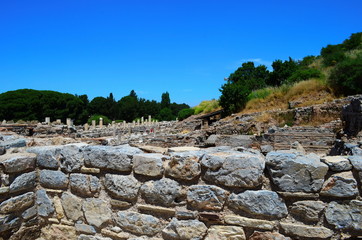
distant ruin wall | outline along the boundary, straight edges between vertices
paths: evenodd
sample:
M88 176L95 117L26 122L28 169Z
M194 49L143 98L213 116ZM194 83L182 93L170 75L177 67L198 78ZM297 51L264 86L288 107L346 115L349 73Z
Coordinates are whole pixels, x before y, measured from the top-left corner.
M0 239L76 239L80 240L143 239L274 239L336 239L362 235L362 203L361 198L362 156L343 156L321 158L314 154L304 155L294 151L283 151L270 152L266 157L256 151L243 148L220 147L210 148L194 151L160 153L145 153L138 149L127 145L113 147L109 146L94 146L83 144L73 144L62 146L49 146L28 148L26 153L10 153L0 156L1 173L0 202Z

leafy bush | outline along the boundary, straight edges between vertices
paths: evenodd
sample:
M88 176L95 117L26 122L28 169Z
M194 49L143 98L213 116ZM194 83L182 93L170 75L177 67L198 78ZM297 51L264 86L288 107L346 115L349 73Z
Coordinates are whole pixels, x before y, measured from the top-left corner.
M180 111L179 111L178 115L178 119L181 120L183 120L194 114L195 110L191 108L186 108L188 109L183 109Z
M267 88L265 88L252 91L248 96L247 99L249 101L253 99L263 99L270 95L272 93L273 89L269 87Z
M111 120L107 117L103 115L93 115L88 119L87 123L90 125L92 124L92 120L96 120L96 124L98 125L99 123L99 119L102 118L103 120L103 124L106 125L110 124L111 122Z
M327 47L321 49L321 55L323 58L323 64L326 66L333 66L342 61L345 59L345 54L341 45L342 44L337 44L339 45L327 45Z
M288 78L287 83L293 83L297 82L314 78L321 78L323 74L322 75L321 71L315 68L311 68L305 67L306 68L301 68L297 70Z

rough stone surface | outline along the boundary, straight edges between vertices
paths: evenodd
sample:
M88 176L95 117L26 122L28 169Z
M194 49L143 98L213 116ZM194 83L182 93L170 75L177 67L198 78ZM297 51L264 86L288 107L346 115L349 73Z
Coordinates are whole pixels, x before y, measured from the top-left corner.
M74 195L67 192L64 192L62 195L61 200L63 208L67 217L72 220L75 221L76 221L82 217L83 217L82 207L83 203L83 201L81 198L77 197Z
M58 189L62 189L67 187L69 181L67 175L60 171L46 170L41 170L40 173L40 184L44 187Z
M332 197L346 198L353 197L358 195L357 181L354 178L351 172L344 172L342 173L334 174L328 179L326 181L323 185L320 195Z
M125 200L129 200L133 201L137 197L140 186L140 183L132 176L126 176L111 174L106 174L104 183L106 188L112 196Z
M321 188L324 181L324 178L328 170L328 166L320 161L319 157L314 154L303 155L297 152L275 151L267 154L266 159L266 164L272 179L273 183L277 185L282 191L299 192L299 191L310 192L318 192Z
M300 237L312 239L328 239L333 235L333 231L327 228L323 227L315 227L304 225L295 224L289 223L280 223L280 225L284 232L288 235L296 237Z
M60 225L56 224L52 224L44 227L41 230L41 237L44 239L51 239L64 240L77 239L75 228L71 226Z
M27 170L31 170L35 168L36 155L31 153L22 153L20 154L7 154L0 156L0 165L3 165L5 174L6 173L16 173L23 172Z
M55 210L52 202L46 193L47 192L43 189L41 189L37 191L36 196L36 200L38 212L38 215L43 217L47 217L55 211L53 210Z
M105 169L121 171L130 171L132 168L131 157L126 153L122 152L122 149L105 146L89 146L84 149L84 153L85 163L87 166Z
M220 184L229 187L241 187L250 188L255 187L260 185L265 164L264 158L261 154L257 154L253 152L231 152L222 152L207 154L203 157L201 163L207 170L204 176L205 180L218 184Z
M5 147L5 149L16 148L26 147L26 139L22 138L10 138L12 139L7 139L4 141L0 141L0 145L1 147Z
M353 168L357 170L358 171L362 171L362 156L349 156L348 158L353 166Z
M214 225L209 228L207 232L207 237L206 235L205 240L217 240L215 239L222 240L233 240L231 239L238 240L246 240L245 234L243 228L241 227L234 226L230 226Z
M305 221L307 222L311 221L312 222L316 222L318 221L321 214L325 208L326 204L320 201L299 201L293 203L290 209L290 211L296 218L300 218Z
M51 169L56 169L60 166L59 159L61 158L60 151L61 150L59 146L43 146L41 147L35 147L27 149L27 152L34 153L38 154L37 155L37 164L39 167Z
M250 236L249 240L292 240L292 239L281 234L276 232L260 232L256 231Z
M321 161L328 165L330 170L333 171L338 172L347 171L352 169L352 166L350 162L346 156L326 156L321 158Z
M164 206L173 206L177 204L177 198L182 195L181 194L181 186L175 181L167 178L163 178L163 179L155 181L149 181L142 185L141 190L141 192L145 199L147 203L154 204Z
M81 148L84 144L72 144L70 145L66 145L62 148L60 153L61 155L60 160L59 158L60 162L61 169L68 173L76 171L79 171L84 164L84 157Z
M349 205L345 205L339 204L336 202L331 202L328 206L325 213L325 216L328 223L333 225L338 229L350 229L358 231L362 231L362 224L361 226L362 218L362 201L354 200L352 200Z
M19 228L21 224L20 218L16 217L14 218L8 217L10 216L6 216L4 217L0 217L0 233L6 231L10 229Z
M36 172L28 172L30 173L25 173L19 176L11 183L10 188L10 193L12 193L27 190L31 189L35 187L36 176Z
M173 178L183 180L192 180L200 176L201 172L201 167L199 163L199 157L197 156L189 156L185 157L176 155L171 157L171 159L167 162L166 167L166 175Z
M249 228L256 229L268 230L272 230L276 229L277 225L277 223L273 221L271 221L256 219L249 218L233 215L227 215L223 218L225 219L225 223L232 225L235 225Z
M158 176L162 176L164 170L163 165L163 155L161 154L153 153L150 154L138 154L133 156L133 169L136 174L137 174L154 177Z
M119 211L116 216L115 219L116 223L125 231L127 231L136 234L143 235L152 236L156 234L161 231L162 227L160 220L150 215L142 214L134 212L127 212Z
M187 196L187 201L190 206L197 209L202 210L222 210L223 207L226 200L228 196L228 192L224 190L221 188L214 186L208 186L206 185L202 186L195 185L197 186L192 186L188 189Z
M171 222L162 230L162 234L165 240L166 239L185 240L192 239L196 240L198 239L202 240L205 234L206 234L207 228L204 223L201 222L197 220L178 220L174 217Z
M105 201L95 198L87 198L83 203L83 207L84 215L88 223L97 227L98 228L102 226L102 224L106 223L110 221L111 221L112 216L111 215L111 211Z
M85 224L75 224L75 228L77 232L87 234L95 234L96 232L96 230L92 226Z
M82 234L76 239L79 240L114 240L108 237L103 237L88 235Z
M2 214L6 214L14 212L21 211L33 205L34 201L34 193L30 192L24 194L17 196L16 196L4 201L0 204L0 213Z
M265 190L254 191L248 190L244 192L239 194L231 194L228 201L229 206L232 208L244 211L254 215L273 218L277 218L279 219L285 217L288 213L287 208L283 200L274 192Z
M22 214L22 218L26 220L33 218L35 215L36 217L37 211L37 210L36 206L32 206L34 207L31 207L25 210Z
M98 193L100 189L100 186L99 179L95 176L83 174L75 173L74 174L70 174L70 187L72 191L73 192L81 196L93 196L97 193Z

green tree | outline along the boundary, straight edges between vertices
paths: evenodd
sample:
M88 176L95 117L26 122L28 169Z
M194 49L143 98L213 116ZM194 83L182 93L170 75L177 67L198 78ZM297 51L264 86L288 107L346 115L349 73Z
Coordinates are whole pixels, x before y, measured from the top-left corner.
M168 92L164 92L166 93L162 93L161 100L161 109L166 108L170 108L171 100L170 102L170 97Z
M194 114L195 110L191 108L186 108L181 110L180 110L178 114L178 116L177 114L179 120L183 120L189 117Z
M168 121L175 120L175 116L172 113L172 112L170 108L164 108L162 109L161 109L159 113L157 118L162 121Z
M279 86L285 83L287 83L288 78L297 70L299 66L298 62L289 57L289 59L288 60L283 62L282 60L275 60L272 64L273 71L269 74L266 84L270 86Z

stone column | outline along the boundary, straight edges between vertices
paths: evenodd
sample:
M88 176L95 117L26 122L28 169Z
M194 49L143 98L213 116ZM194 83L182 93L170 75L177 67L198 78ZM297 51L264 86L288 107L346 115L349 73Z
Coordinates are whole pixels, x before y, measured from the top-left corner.
M89 130L89 126L87 122L85 125L84 123L84 130L87 131Z
M141 123L143 126L144 122L144 117L142 115L141 119Z
M61 119L56 119L56 123L58 124L62 124Z
M70 127L72 124L71 118L67 118L66 121L67 126Z
M148 117L148 122L151 123L152 119L150 114Z
M46 124L50 125L50 117L46 117L45 120Z
M137 124L139 127L140 123L140 119L137 119Z
M92 128L95 129L96 127L96 120L92 120Z
M99 127L102 128L103 128L103 118L99 118Z

